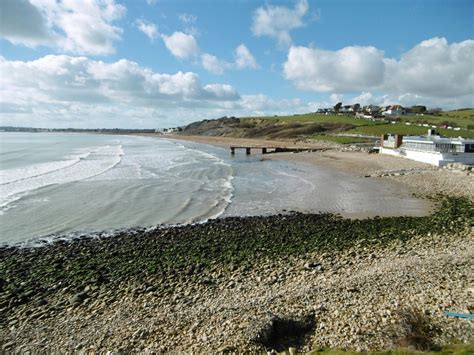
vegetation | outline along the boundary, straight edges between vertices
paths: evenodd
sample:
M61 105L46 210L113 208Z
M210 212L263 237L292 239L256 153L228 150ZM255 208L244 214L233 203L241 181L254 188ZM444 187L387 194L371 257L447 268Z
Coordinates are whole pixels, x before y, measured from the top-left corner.
M437 129L440 134L449 137L455 137L474 138L474 130L465 130L474 127L474 122L471 118L474 110L468 109L459 111L451 111L436 115L405 115L398 118L394 124L381 120L373 120L347 115L336 115L306 114L286 116L270 116L237 118L233 117L214 120L207 120L191 124L184 128L183 134L193 135L194 134L201 135L275 139L286 139L307 137L344 144L361 142L360 139L334 138L335 135L342 133L378 136L382 134L425 135L431 126L439 127L444 125L463 128L459 130L441 128ZM417 106L413 108L421 112L425 106Z
M310 138L317 140L323 141L332 142L340 144L349 144L362 143L366 143L373 142L373 140L363 139L365 138L351 137L345 136L323 135L315 135Z
M469 128L468 126L474 124L474 119L470 118L474 116L474 109L465 109L467 110L452 111L442 112L438 114L434 115L415 115L411 115L401 116L400 119L401 122L411 122L415 124L426 124L439 126L442 125L446 125L454 127Z
M242 118L241 120L248 122L252 122L257 124L262 123L269 121L286 123L287 122L315 123L340 123L352 125L356 126L367 125L376 125L381 123L376 121L372 121L365 119L357 118L353 116L341 115L330 115L308 114L301 114L303 115L281 116L274 116L252 117Z
M444 198L433 215L422 217L378 217L359 220L344 219L338 215L328 214L306 214L296 213L285 216L235 217L210 221L204 224L180 226L146 231L142 230L122 232L112 238L105 237L77 239L68 243L59 242L49 247L30 249L0 248L1 287L13 298L2 300L8 304L21 304L29 301L26 291L31 289L54 290L57 285L64 287L92 283L134 281L141 282L150 277L158 278L155 287L166 293L173 294L166 280L193 274L195 270L222 268L227 269L240 268L251 268L256 260L265 260L317 251L335 253L355 245L382 246L397 240L406 241L417 235L424 236L434 233L462 234L473 220L474 202L464 198Z
M398 340L399 345L405 348L410 348L416 350L426 351L431 350L437 350L438 348L432 339L439 333L439 329L433 325L431 319L420 310L417 308L408 307L410 308L402 308L398 310L396 317L398 321L394 328L394 333Z
M395 124L386 123L386 124L367 126L360 126L346 132L345 133L361 134L372 135L378 136L378 135L390 133L394 134L413 135L426 135L428 129L429 128L415 125L409 125L397 123ZM461 136L467 138L474 138L474 131L457 131L446 129L438 129L438 132L442 135L449 137L457 137Z

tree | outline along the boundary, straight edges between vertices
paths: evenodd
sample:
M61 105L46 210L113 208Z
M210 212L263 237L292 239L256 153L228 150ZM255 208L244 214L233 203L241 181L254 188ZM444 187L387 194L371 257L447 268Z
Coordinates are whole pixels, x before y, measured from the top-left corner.
M338 113L339 113L339 111L342 106L342 102L339 102L333 107L335 112Z
M415 105L410 108L410 111L413 113L420 114L426 112L426 106L420 105Z
M359 112L360 108L361 107L359 103L357 103L353 105L353 109L354 113L355 113Z

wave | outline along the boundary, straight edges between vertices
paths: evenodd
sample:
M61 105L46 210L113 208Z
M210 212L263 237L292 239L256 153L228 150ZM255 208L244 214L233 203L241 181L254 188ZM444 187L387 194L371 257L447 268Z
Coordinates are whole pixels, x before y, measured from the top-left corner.
M17 169L7 170L3 177L5 178L0 186L0 208L3 210L13 202L20 199L32 191L52 185L69 183L83 180L97 176L113 168L120 163L124 154L122 146L107 146L82 154L74 159L58 162L39 164L22 169ZM12 173L18 173L18 177L16 180L12 178Z

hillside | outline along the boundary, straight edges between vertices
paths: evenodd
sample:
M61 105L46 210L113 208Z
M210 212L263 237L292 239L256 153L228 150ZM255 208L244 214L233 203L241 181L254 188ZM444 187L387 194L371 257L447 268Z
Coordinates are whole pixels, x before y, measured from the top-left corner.
M300 115L284 116L248 117L238 118L234 117L200 121L192 123L183 128L178 134L243 138L277 139L309 139L334 141L340 143L357 143L362 141L356 136L367 136L378 137L382 134L424 135L429 127L436 126L441 135L452 137L474 138L473 122L472 115L473 110L447 111L438 116L427 115L423 116L402 116L397 122L387 123L386 121L365 119L352 116L308 114ZM451 128L442 128L449 125Z
M316 134L325 133L333 133L342 132L356 127L356 125L343 120L339 122L335 120L327 121L304 121L306 120L285 121L276 119L260 118L229 118L226 117L214 120L205 120L193 123L183 128L180 134L189 135L222 136L226 137L245 138L287 139L289 138L310 137Z

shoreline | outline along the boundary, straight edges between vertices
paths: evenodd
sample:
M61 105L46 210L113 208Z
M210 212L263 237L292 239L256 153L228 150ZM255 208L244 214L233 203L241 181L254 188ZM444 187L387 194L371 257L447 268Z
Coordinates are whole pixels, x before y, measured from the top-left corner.
M179 226L147 231L124 232L113 238L93 239L85 238L35 249L0 248L2 279L1 310L4 315L0 332L2 350L33 351L142 351L173 352L260 351L274 347L281 352L281 345L262 343L262 333L278 318L293 322L311 318L312 326L285 344L305 351L320 347L333 347L357 350L380 350L396 346L394 328L399 320L395 315L402 309L415 307L424 313L428 320L444 331L432 337L434 343L444 345L452 340L471 341L473 332L469 320L448 319L442 311L472 312L471 295L465 272L473 256L474 244L470 237L472 200L448 199L429 217L394 217L352 220L329 214L295 214L260 217L231 217L196 225Z
M417 345L407 342L411 335L404 326L404 314L416 314L436 332L424 334L431 349L457 341L468 344L474 342L474 328L471 321L446 317L444 311L474 314L473 291L468 275L474 256L472 221L473 200L468 189L451 181L449 188L465 197L434 197L444 185L428 186L441 176L464 176L441 170L422 170L405 160L397 165L363 153L333 152L265 155L265 159L284 159L341 169L362 178L389 179L414 189L426 197L430 190L437 207L430 215L418 217L383 217L348 219L336 214L293 213L250 217L225 217L198 224L171 226L149 230L142 228L120 231L113 237L84 238L58 242L39 248L0 247L0 349L5 352L107 352L206 353L282 351L292 348L302 351L323 348L335 348L355 351L384 350L405 346L416 350ZM379 176L389 169L415 169L404 175ZM280 330L291 325L291 337L281 339ZM425 188L417 186L419 176ZM415 184L406 182L415 177ZM228 144L221 140L215 144Z
M279 146L283 145L289 147L315 149L323 149L319 152L277 153L261 155L262 160L284 160L292 162L308 164L314 167L324 167L351 174L358 177L384 179L402 185L411 192L419 196L431 196L435 194L443 194L451 196L467 197L474 200L474 175L441 169L428 164L393 156L376 154L369 154L363 151L355 151L336 144L323 142L313 143L309 142L279 141L219 137L172 135L161 138L181 140L224 147L228 147L232 144L247 144L273 146Z

